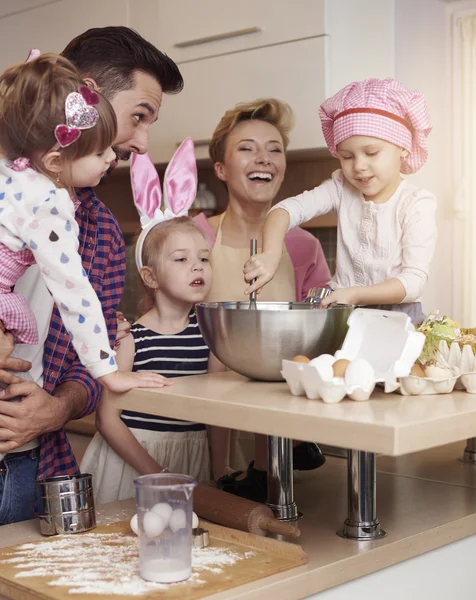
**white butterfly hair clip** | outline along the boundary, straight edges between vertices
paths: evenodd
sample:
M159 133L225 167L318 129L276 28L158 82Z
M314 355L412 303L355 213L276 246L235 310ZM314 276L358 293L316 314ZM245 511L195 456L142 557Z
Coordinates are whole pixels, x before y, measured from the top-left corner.
M177 150L168 165L164 175L163 210L162 209L162 191L159 177L156 169L148 154L140 155L133 153L131 167L131 179L134 202L140 216L142 231L137 241L135 253L136 264L139 272L143 266L142 257L143 244L147 235L154 226L161 222L187 215L190 207L194 201L197 193L197 168L193 142L192 138L186 138Z

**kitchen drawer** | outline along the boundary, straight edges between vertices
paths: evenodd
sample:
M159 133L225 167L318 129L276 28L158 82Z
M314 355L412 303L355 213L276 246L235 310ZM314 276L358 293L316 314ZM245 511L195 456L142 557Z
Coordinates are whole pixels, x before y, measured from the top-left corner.
M158 4L156 27L151 40L162 50L179 63L209 56L214 56L323 34L327 33L325 19L325 0L241 0L234 2L227 0L156 0ZM146 31L151 32L149 21Z
M155 163L168 162L179 144L185 137L190 136L196 141L197 158L208 158L208 141L225 111L239 102L249 102L261 97L275 97L290 104L295 114L295 126L290 135L290 149L302 149L325 146L317 109L326 96L325 71L327 38L322 37L193 62L180 66L186 84L182 93L175 96L164 96L163 105L160 111L158 124L150 130L150 142L149 151Z

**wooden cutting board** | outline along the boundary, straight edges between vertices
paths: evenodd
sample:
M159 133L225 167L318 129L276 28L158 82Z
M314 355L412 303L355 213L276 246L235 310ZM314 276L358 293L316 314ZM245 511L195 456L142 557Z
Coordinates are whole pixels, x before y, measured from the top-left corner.
M99 527L88 533L65 536L57 536L0 550L0 593L17 600L63 600L68 597L74 600L102 600L106 597L125 597L191 600L232 588L307 563L307 557L301 547L295 544L262 537L202 521L199 525L209 530L210 546L203 550L195 549L192 577L185 582L165 585L146 582L139 577L138 540L131 532L127 520Z

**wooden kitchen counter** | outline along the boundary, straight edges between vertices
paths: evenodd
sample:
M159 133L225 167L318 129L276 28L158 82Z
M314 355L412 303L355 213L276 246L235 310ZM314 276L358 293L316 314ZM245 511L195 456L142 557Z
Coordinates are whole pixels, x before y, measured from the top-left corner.
M343 401L337 404L329 404L291 395L285 383L251 381L232 372L178 378L171 387L149 390L135 389L125 394L113 396L115 403L121 408L259 433L309 441L395 456L419 451L476 436L476 396L462 392L430 396L404 396L376 391L368 402Z
M474 534L476 530L476 489L462 485L454 485L387 473L378 472L378 516L389 536L377 542L356 542L339 538L335 533L341 526L346 513L346 464L344 459L329 458L325 466L315 472L295 473L295 492L298 505L305 515L300 524L302 535L298 540L308 555L309 564L223 592L209 596L210 600L275 600L281 598L296 600L360 577ZM1 527L0 548L42 538L37 520ZM130 518L134 511L134 501L130 500L97 507L98 523L106 523ZM476 586L476 573L470 570L466 575Z

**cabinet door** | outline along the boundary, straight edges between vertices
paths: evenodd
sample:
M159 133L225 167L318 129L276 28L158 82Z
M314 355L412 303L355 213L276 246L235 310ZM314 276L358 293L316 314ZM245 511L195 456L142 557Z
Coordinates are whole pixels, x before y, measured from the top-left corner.
M319 35L327 34L325 18L325 0L241 0L237 1L225 0L155 0L158 4L158 12L152 42L178 62L193 60L207 56L213 56ZM147 14L142 15L147 20Z
M43 52L61 52L70 40L79 34L92 27L100 27L110 25L127 25L129 0L62 0L41 6L16 14L0 18L0 72L15 62L25 60L31 48L38 48Z
M150 152L154 162L167 162L179 144L187 135L204 144L196 148L198 158L209 157L206 141L210 138L224 112L239 102L252 101L261 97L275 97L290 104L295 114L295 126L290 135L290 150L324 146L318 113L319 104L325 99L326 92L325 79L325 53L326 38L315 38L226 56L222 56L181 65L181 69L185 83L184 91L175 96L165 96L157 125L150 130Z

